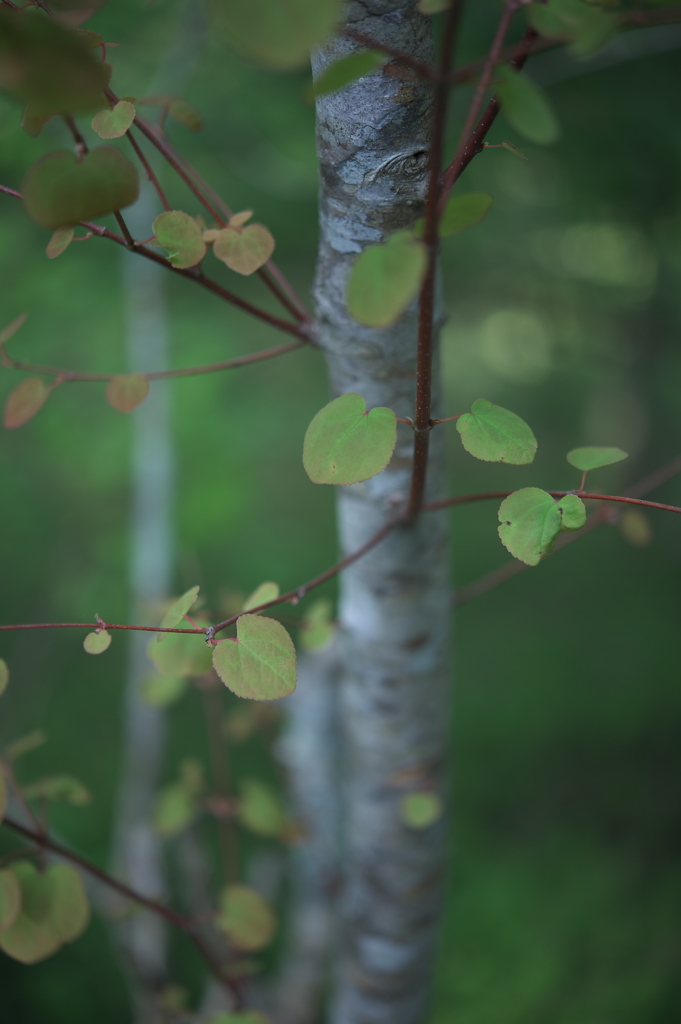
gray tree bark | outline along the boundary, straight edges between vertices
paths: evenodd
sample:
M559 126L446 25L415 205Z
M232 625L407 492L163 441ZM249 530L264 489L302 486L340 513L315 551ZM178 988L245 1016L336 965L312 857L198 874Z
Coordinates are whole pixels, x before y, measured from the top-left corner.
M442 792L447 712L447 638L450 616L447 530L444 516L427 517L395 531L342 575L339 617L345 671L341 686L345 789L343 931L336 995L331 1017L334 1024L422 1024L426 1014L443 890L445 831L442 821L420 831L402 824L400 798L415 788ZM410 224L421 214L426 182L432 111L431 88L388 66L317 102L317 140L321 179L321 236L315 291L320 343L326 353L333 395L360 392L370 407L389 406L401 417L413 416L415 399L417 312L414 305L394 326L383 331L361 327L348 315L345 296L349 271L363 248ZM345 555L360 546L408 501L414 435L408 427L399 426L398 444L389 468L369 482L339 489L337 510L341 548ZM354 0L347 6L347 25L426 61L433 58L430 19L416 13L414 0ZM315 77L356 46L340 34L312 59ZM439 496L445 461L440 436L433 438L429 472L429 499Z

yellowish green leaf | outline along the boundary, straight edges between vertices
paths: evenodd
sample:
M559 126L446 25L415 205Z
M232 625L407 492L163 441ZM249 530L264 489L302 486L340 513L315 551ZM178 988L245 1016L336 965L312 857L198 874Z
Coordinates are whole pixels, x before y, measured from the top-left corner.
M31 420L43 406L50 393L50 389L45 383L42 378L34 376L25 379L11 391L6 402L4 413L4 425L6 429L16 429Z
M567 455L567 461L580 471L585 472L606 467L626 459L629 454L617 447L603 447L588 446L571 450Z
M128 413L134 410L145 400L149 393L150 387L148 379L139 374L131 374L127 375L117 375L108 382L106 389L106 398L110 405L119 412Z
M8 325L1 330L0 331L0 346L5 345L10 339L21 327L27 319L28 314L24 313L17 317Z
M256 700L272 700L281 698L293 692L296 685L296 657L293 642L284 627L277 621L261 615L245 614L237 619L237 639L219 642L214 648L213 665L218 675L229 689L239 697Z
M503 111L510 124L525 137L538 144L549 144L555 142L560 134L560 129L551 104L543 91L524 73L508 67L503 71L501 80L497 87L497 95L501 102Z
M270 259L275 247L274 239L268 229L259 224L250 224L242 228L228 226L218 232L213 244L213 253L232 270L246 276L252 274L263 266Z
M368 411L364 399L359 394L349 393L341 396L329 403L315 415L304 436L303 465L311 481L320 484L352 484L371 478L386 468L392 456L396 442L396 416L390 408L378 407Z
M299 639L302 647L308 650L316 650L326 647L332 640L334 633L334 627L332 617L332 604L329 598L323 598L316 601L310 606L301 622Z
M26 209L32 219L42 226L53 230L57 228L93 219L131 205L138 198L139 184L137 170L130 160L117 150L110 147L100 147L83 156L81 161L69 150L60 150L47 154L34 163L25 176L22 189Z
M141 697L150 707L166 707L176 702L186 692L188 684L186 677L155 674L145 679L141 687Z
M87 634L83 642L83 646L86 652L93 655L98 655L105 652L111 644L112 638L106 629L98 629Z
M23 788L24 795L28 800L40 798L58 802L65 802L75 806L85 806L92 802L92 794L78 779L67 775L45 777L27 785Z
M173 266L179 269L186 269L197 265L205 256L206 246L203 240L201 229L193 217L181 211L168 211L159 215L154 221L152 227L158 244L167 250L169 260Z
M197 600L200 588L198 584L189 589L180 597L172 603L165 613L161 621L160 626L164 629L171 629L179 626L188 612ZM160 641L169 635L159 634L156 640Z
M101 138L107 140L122 137L133 124L136 114L134 105L128 101L122 99L111 109L99 111L92 119L92 128Z
M367 246L357 259L349 276L347 292L348 309L353 318L362 324L372 327L387 327L398 319L417 296L427 268L427 252L424 244L415 238L411 231L398 231L388 237L384 243Z
M443 803L440 797L434 792L415 791L404 794L400 802L400 817L403 823L412 829L425 829L442 817L443 809Z
M254 952L262 949L270 944L276 931L276 918L268 903L256 890L243 885L229 885L221 892L219 903L219 911L216 921L217 926L226 933L231 941L237 948L246 952Z
M10 675L8 665L4 659L0 658L0 695L5 691L9 683Z
M67 249L74 237L74 230L73 226L68 226L57 228L53 234L46 248L46 254L48 258L53 259L59 256Z
M243 612L247 612L252 609L276 599L279 595L280 591L277 583L271 581L267 581L259 585L246 600L243 606Z
M240 823L254 833L263 836L280 836L286 827L286 815L276 794L267 786L254 779L245 779L241 786L237 813Z
M164 634L164 639L162 643L158 643L156 638L152 639L147 649L149 657L159 671L165 675L183 677L201 675L211 670L212 664L212 653L201 634L184 633Z

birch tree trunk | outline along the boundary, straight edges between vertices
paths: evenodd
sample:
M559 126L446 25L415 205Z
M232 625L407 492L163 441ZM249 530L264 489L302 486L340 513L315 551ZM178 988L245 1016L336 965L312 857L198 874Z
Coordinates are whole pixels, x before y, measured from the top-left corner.
M331 1018L334 1024L421 1024L425 1019L443 889L445 833L443 821L424 829L411 829L401 822L400 799L414 789L442 790L447 714L447 636L450 614L446 521L438 514L395 531L342 575L339 618L346 670L341 686L345 791L343 929L337 992ZM414 306L391 329L364 329L348 316L345 297L348 274L362 248L411 223L420 215L426 184L432 108L431 88L390 66L317 101L317 140L321 179L321 238L315 292L320 342L327 356L333 394L360 392L370 407L387 405L403 418L414 414L417 331L417 312ZM339 489L337 512L342 553L354 551L408 500L414 437L409 427L399 426L398 443L391 465L371 481ZM432 61L431 20L416 13L414 0L354 0L347 6L347 25L420 58ZM330 63L354 51L354 44L340 34L313 58L313 72L317 77ZM431 447L429 499L439 495L444 463L440 436Z

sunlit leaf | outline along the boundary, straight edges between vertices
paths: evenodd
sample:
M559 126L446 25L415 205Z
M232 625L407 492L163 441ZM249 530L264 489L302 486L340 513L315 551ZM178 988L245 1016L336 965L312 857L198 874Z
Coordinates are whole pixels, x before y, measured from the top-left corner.
M250 595L246 600L243 606L243 612L247 612L252 609L276 599L279 595L280 591L278 584L270 580L259 585Z
M65 802L75 806L84 806L92 802L92 794L78 779L67 775L45 777L22 788L26 799L42 798L57 802Z
M571 450L566 457L568 462L580 471L585 472L605 467L620 462L628 457L628 453L617 447L603 447L587 446Z
M387 55L377 50L365 50L340 59L327 68L315 81L311 91L314 96L319 96L340 90L356 80L369 74L389 59Z
M653 539L653 532L649 517L640 508L630 507L622 511L619 521L620 533L625 541L635 547L645 547L651 544Z
M472 405L470 413L463 414L455 423L465 449L475 457L484 461L499 462L515 465L529 464L533 461L537 448L537 442L530 427L517 415L484 399L477 399Z
M5 691L9 683L10 675L8 665L4 659L0 658L0 695Z
M619 28L619 20L615 14L605 11L602 4L587 3L582 0L551 0L545 5L533 4L527 8L528 17L532 26L543 36L552 39L567 40L571 42L571 52L578 57L583 57L598 51Z
M427 252L423 243L415 239L411 231L398 231L391 235L384 243L367 246L356 260L349 277L347 291L348 309L353 318L362 324L373 327L386 327L395 322L417 296L427 268Z
M498 531L502 543L513 556L529 565L536 565L551 552L556 538L561 528L561 515L558 504L549 493L537 488L531 487L514 492L502 502L499 511L500 524Z
M5 344L21 327L27 319L28 314L24 313L17 317L8 325L1 330L0 331L0 346Z
M21 737L14 741L7 747L6 754L8 760L13 761L27 753L29 753L43 745L46 741L47 737L43 730L37 729Z
M202 237L202 232L195 219L188 214L181 211L168 211L161 214L154 220L152 228L158 244L167 250L169 260L171 264L179 269L186 269L199 264L205 255L206 247Z
M182 99L175 98L171 100L168 109L169 115L176 121L193 133L199 132L203 127L203 119L199 111L193 105Z
M139 406L145 400L149 393L150 387L148 379L139 374L131 374L127 375L117 375L108 382L106 389L106 399L113 408L122 413L129 413Z
M256 780L246 779L241 786L237 815L240 823L251 831L262 836L276 836L281 834L286 826L286 815L277 796L270 788Z
M197 600L200 588L198 584L189 589L180 597L175 601L171 605L166 611L161 621L160 626L164 629L171 629L179 626L188 612ZM163 640L168 635L159 634L157 640Z
M110 634L104 629L98 629L87 634L83 642L83 646L86 652L93 655L98 655L105 652L111 644L112 638Z
M8 870L0 870L0 932L5 931L12 926L20 911L21 903L21 888L14 874ZM2 817L2 810L0 804L0 821ZM0 789L3 784L0 779Z
M443 812L443 804L441 799L436 793L415 791L405 794L400 801L400 817L403 823L409 827L417 829L427 828L441 817Z
M285 70L300 66L307 62L310 51L322 43L332 32L342 13L342 0L213 0L212 8L218 29L223 33L228 43L247 57L274 69Z
M276 918L268 903L256 890L243 885L229 885L220 894L219 911L216 921L217 926L226 933L236 947L247 952L257 951L269 945L273 938L276 930Z
M122 99L111 109L99 111L92 119L92 129L103 139L112 139L122 137L133 124L136 114L134 105L128 101Z
M21 905L19 913L10 927L0 932L0 946L8 955L25 964L36 963L51 955L65 943L73 941L84 931L89 920L89 906L80 875L75 869L67 865L54 865L41 875L29 861L18 861L11 869L21 889Z
M439 227L439 234L443 237L454 235L465 229L481 222L485 217L494 202L492 196L486 193L468 193L451 198L446 205ZM414 232L417 237L423 237L425 222L422 217L414 224Z
M561 532L570 532L578 530L582 528L586 521L586 508L584 504L578 496L574 494L569 494L558 500L558 505L561 516Z
M4 425L6 429L15 429L23 425L35 416L44 404L51 390L40 377L29 377L24 380L10 392L4 409Z
M269 260L275 248L275 242L267 228L259 224L251 224L241 228L228 226L217 232L213 244L213 253L232 270L246 276L255 272Z
M334 627L332 617L332 602L327 598L323 598L314 602L307 611L301 622L299 639L301 646L307 650L316 650L327 646L332 640L334 633Z
M296 690L296 659L294 645L288 633L278 621L260 615L244 614L237 619L237 639L219 642L214 648L213 664L218 675L231 691L240 697L257 700L270 700L282 698Z
M158 674L149 676L143 683L141 687L141 698L151 707L167 707L182 697L187 690L188 682L186 677L178 676L171 676Z
M374 477L388 465L396 444L396 416L391 409L380 407L367 411L365 400L358 394L350 393L341 396L329 403L315 415L305 434L303 453L304 468L312 481L321 484L352 484Z
M538 144L551 144L560 136L560 128L550 103L543 91L527 76L523 73L507 67L503 72L503 77L497 87L497 94L501 102L503 111L511 125L526 138Z
M109 147L100 147L83 156L80 163L73 152L60 150L49 153L32 165L23 181L24 202L28 213L41 226L51 229L86 221L128 206L135 202L138 196L139 186L137 170L130 160L117 150Z
M147 649L149 657L159 671L168 676L178 676L182 677L202 675L212 668L212 653L202 635L189 633L164 634L163 642L159 643L154 636Z

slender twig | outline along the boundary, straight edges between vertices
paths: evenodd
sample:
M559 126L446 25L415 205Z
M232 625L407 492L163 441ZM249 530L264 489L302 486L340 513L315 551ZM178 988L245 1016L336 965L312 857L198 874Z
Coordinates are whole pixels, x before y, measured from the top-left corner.
M206 634L206 630L202 628L167 628L156 626L149 626L109 623L99 620L93 623L83 622L74 622L60 623L56 622L29 624L0 625L0 631L17 630L47 629L52 628L70 628L95 630L99 629L114 630L146 631L160 633L171 633Z
M170 211L172 208L159 182L157 177L141 147L133 134L130 130L125 134L144 169L147 178L154 188L165 211Z
M676 513L681 513L681 507L645 500L638 497L602 494L571 490L572 491L547 491L553 498L558 499L571 495L575 495L584 500L591 500L632 504L643 506ZM423 511L434 511L469 503L488 500L503 499L511 495L514 491L495 491L443 499L423 504Z
M5 816L2 821L2 825L76 865L96 879L138 905L145 908L181 930L191 939L211 973L227 988L240 1007L241 997L240 986L226 974L224 969L199 933L193 921L161 903L136 891L46 835L33 831L11 818Z

